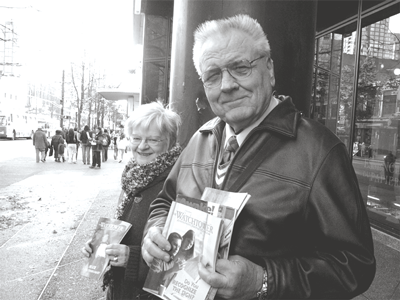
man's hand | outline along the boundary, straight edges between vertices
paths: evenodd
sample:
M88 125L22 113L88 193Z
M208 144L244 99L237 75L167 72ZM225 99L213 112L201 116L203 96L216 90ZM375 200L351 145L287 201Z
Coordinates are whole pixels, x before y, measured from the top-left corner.
M162 235L162 228L158 227L151 227L146 235L143 240L142 251L142 257L146 262L148 266L150 266L154 258L158 258L163 260L166 262L170 262L170 255L165 251L169 251L171 248L171 246L167 239Z
M214 273L209 267L205 267L199 262L199 274L202 279L213 287L218 288L217 296L226 299L251 299L256 297L256 294L262 286L263 276L263 268L240 256L234 255L236 256L230 256L228 260L224 259L218 259L216 265L216 270Z

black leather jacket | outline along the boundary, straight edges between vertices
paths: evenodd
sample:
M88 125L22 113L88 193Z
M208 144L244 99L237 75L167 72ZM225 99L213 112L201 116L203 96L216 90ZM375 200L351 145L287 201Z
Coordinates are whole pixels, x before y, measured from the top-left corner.
M290 98L286 97L248 136L237 152L226 175L226 187L232 185L270 135L276 135L281 141L280 146L269 154L239 192L247 192L252 195L235 223L230 251L230 255L240 255L265 268L268 274L268 297L275 299L349 299L367 290L375 275L375 261L370 226L356 176L343 143L323 125L303 117L296 110ZM171 203L179 193L191 197L200 198L204 188L212 186L217 155L225 124L217 117L204 125L192 138L178 160L166 181L163 190L151 206L147 229L151 226L163 226Z

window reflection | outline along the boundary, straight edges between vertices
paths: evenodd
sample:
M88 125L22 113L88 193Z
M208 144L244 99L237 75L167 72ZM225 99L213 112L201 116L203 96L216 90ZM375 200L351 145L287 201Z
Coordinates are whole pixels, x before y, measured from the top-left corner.
M353 164L359 179L360 187L364 197L367 201L367 206L370 216L383 227L399 232L400 224L400 145L399 141L400 123L400 94L398 93L400 84L400 63L399 59L400 29L399 15L378 21L362 28L362 33L360 49L360 57L356 104L356 115L353 148Z

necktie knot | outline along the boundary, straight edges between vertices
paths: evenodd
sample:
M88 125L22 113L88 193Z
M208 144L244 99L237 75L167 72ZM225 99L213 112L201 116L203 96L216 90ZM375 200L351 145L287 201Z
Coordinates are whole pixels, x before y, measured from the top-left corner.
M228 143L224 150L222 157L221 164L225 164L230 161L233 157L236 151L239 147L236 137L237 136L232 136L228 139Z
M234 154L239 147L236 137L237 136L231 136L228 140L228 144L226 148L226 151L233 152Z

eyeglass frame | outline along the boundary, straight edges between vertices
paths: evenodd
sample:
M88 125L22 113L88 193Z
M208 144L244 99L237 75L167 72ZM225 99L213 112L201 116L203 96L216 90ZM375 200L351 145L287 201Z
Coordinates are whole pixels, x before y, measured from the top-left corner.
M203 86L207 88L214 88L220 86L222 82L222 75L225 70L229 73L230 76L236 80L238 80L243 79L249 77L252 73L252 69L256 66L252 66L252 62L253 63L258 60L267 56L268 55L263 55L259 57L250 61L246 59L230 63L223 68L214 68L210 70L204 72L200 75L199 79L203 82ZM248 61L249 63L249 73L243 77L238 78L232 75L229 69L229 66L242 62L245 62L243 61ZM219 69L221 75L219 84L214 86L207 86L205 82L203 81L202 77L205 73L218 69Z
M146 138L141 138L140 136L140 141L136 142L134 140L135 137L132 136L130 140L130 143L133 145L140 145L144 140L144 143L150 146L158 146L161 142L165 140L166 139L162 139ZM139 137L136 138L139 139Z

